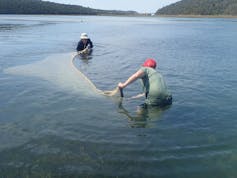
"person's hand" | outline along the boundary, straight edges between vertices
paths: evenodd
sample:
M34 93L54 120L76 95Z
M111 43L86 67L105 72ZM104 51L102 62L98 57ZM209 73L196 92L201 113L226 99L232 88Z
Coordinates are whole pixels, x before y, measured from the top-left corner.
M118 87L122 89L124 88L124 84L120 82L119 84L118 82Z

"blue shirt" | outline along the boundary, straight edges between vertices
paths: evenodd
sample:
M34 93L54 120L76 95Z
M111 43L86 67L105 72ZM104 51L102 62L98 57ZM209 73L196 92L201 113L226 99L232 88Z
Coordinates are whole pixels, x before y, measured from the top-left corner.
M87 39L87 43L85 45L82 41L82 40L79 41L76 49L78 51L84 50L89 44L90 49L91 48L93 48L93 44L91 40L89 39Z

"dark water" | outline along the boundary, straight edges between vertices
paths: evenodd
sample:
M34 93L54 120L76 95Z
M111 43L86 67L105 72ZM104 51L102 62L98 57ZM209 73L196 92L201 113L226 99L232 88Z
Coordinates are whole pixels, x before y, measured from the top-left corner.
M237 72L237 23L236 19L161 18L70 16L9 16L1 15L0 20L0 171L0 177L130 177L195 178L206 177L210 178L237 177L236 169L237 165L237 123L236 119L237 109ZM137 106L143 103L143 99L131 100L125 99L121 102L119 97L107 97L96 94L78 74L69 65L71 58L69 54L74 51L81 32L87 32L94 43L95 48L91 57L87 59L76 58L76 65L99 89L108 90L113 89L119 81L123 81L139 68L142 62L148 57L154 57L158 62L158 69L164 76L174 99L173 106L163 109L153 108L141 113L137 113ZM125 89L124 93L126 98L141 92L138 81Z

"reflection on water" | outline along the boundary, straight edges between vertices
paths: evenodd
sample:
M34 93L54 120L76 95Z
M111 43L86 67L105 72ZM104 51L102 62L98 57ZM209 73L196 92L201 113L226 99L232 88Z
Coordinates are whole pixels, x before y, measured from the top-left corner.
M93 59L93 55L91 53L90 55L86 54L79 54L81 55L76 55L75 58L77 60L81 60L83 63L88 64L90 59L91 61Z
M13 30L24 27L24 25L22 24L0 24L0 31L8 31Z
M4 23L5 20L4 19L1 23L0 21L0 32L9 31L16 30L24 28L26 29L30 27L38 27L45 26L53 24L55 24L55 22L35 21L26 21L22 23L20 22L16 19L16 20L11 21L11 23ZM5 21L8 22L10 21Z
M120 98L118 104L118 112L123 114L128 118L129 124L131 128L150 128L154 127L153 123L158 120L162 118L161 116L163 112L164 112L172 106L161 107L155 106L149 106L142 104L138 106L133 110L130 111L124 107L123 102L123 98ZM128 104L127 102L126 104Z

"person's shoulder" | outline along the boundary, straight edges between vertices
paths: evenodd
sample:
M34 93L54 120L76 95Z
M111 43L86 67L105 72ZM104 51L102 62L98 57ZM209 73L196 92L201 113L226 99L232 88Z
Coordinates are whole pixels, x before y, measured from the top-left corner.
M145 67L143 66L139 69L141 70L146 74L149 76L155 74L155 73L159 75L158 71L157 70L150 67Z
M139 69L139 71L147 72L146 71L146 67L141 66Z
M141 70L145 72L147 72L153 69L149 67L147 67L141 66L140 69Z
M142 66L141 65L140 70L146 70L147 67Z

